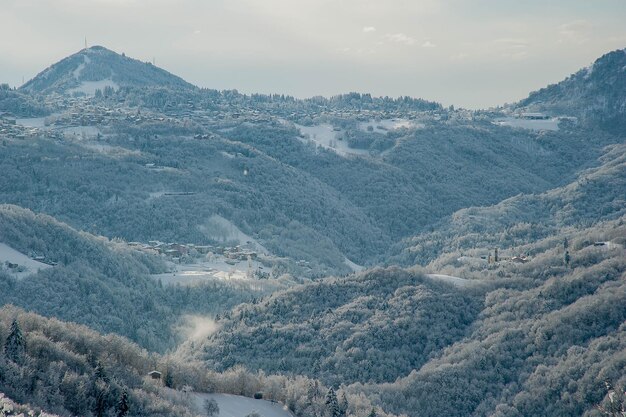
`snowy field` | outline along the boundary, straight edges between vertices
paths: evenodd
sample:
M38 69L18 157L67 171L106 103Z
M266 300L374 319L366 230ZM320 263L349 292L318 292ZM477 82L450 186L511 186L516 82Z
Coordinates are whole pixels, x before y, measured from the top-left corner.
M77 93L82 93L89 96L94 96L97 89L104 91L105 87L111 87L115 90L119 89L119 85L110 79L104 79L106 80L94 81L82 81L79 86L68 90L68 94Z
M63 129L63 133L67 136L73 136L77 138L85 138L83 139L91 138L95 138L101 131L97 127L93 126L76 126L72 127L68 127Z
M219 409L218 417L244 417L254 412L258 413L261 417L293 417L293 415L281 404L264 400L258 400L246 397L227 394L212 394L192 393L193 404L198 412L205 416L204 403L208 399L213 399L217 402Z
M311 140L317 145L330 150L342 156L356 155L359 156L369 156L369 151L361 149L354 149L349 147L346 141L338 139L341 130L336 131L331 124L323 124L312 126L304 126L296 124L295 125L300 131L305 140Z
M22 126L27 127L44 128L45 126L45 117L39 117L37 118L24 118L16 119L16 124Z
M523 119L511 117L506 118L497 120L494 124L513 127L539 131L546 130L554 131L559 130L558 123L559 125L559 119L555 118L543 120L535 120Z
M446 282L458 287L465 287L469 285L475 284L477 282L461 278L448 275L440 274L427 274L428 277L441 281Z
M199 227L200 231L208 237L220 241L224 243L229 242L235 242L240 245L245 246L260 253L267 255L269 251L253 238L242 231L231 221L219 215L212 215L205 223Z
M222 282L227 281L259 285L260 290L262 286L259 280L249 276L249 270L252 274L259 268L264 268L260 262L253 260L248 265L248 261L238 261L233 265L226 262L226 257L219 255L212 255L209 259L189 264L178 264L170 263L171 272L151 275L154 279L159 280L160 279L163 285L175 285L192 286L209 282Z
M345 264L354 272L360 272L366 269L362 266L355 263L351 261L347 258L344 258L344 264Z
M371 128L373 132L383 134L391 130L394 130L404 128L408 129L413 128L421 128L425 126L422 124L416 123L406 119L395 118L393 119L371 120L367 122L358 122L358 129L366 132Z
M128 149L123 147L107 145L108 144L85 142L79 142L79 145L89 150L114 158L118 158L130 156L140 156L141 152L137 150Z
M12 248L4 243L0 243L0 260L1 268L5 271L9 271L14 276L19 279L24 278L41 270L46 269L51 267L51 265L36 261L30 258L26 255ZM19 266L24 268L24 270L20 272L14 272L6 267L5 261L14 264L18 264Z

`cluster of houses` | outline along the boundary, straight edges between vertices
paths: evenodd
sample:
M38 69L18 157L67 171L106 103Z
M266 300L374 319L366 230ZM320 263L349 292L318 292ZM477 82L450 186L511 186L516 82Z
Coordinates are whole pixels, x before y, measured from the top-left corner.
M166 243L158 241L149 241L148 243L134 242L127 243L128 245L142 251L167 257L170 261L179 262L186 258L193 258L198 256L211 254L220 255L226 258L226 262L232 261L233 264L242 261L255 260L258 256L257 252L243 247L239 245L233 247L214 245L201 245L173 243Z
M23 126L17 123L15 118L10 115L4 114L0 116L0 139L5 139L9 138L16 139L26 139L34 137L39 134L39 129L35 127L29 127Z

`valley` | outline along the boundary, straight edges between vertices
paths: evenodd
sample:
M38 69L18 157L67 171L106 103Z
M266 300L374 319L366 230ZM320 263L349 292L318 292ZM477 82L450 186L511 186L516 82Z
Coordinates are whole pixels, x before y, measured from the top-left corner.
M0 343L0 403L12 408L6 414L77 416L344 417L461 417L600 416L626 384L626 133L625 50L608 52L586 68L515 103L482 110L468 110L418 98L391 98L359 93L307 98L199 88L159 67L95 45L60 60L17 89L0 85Z

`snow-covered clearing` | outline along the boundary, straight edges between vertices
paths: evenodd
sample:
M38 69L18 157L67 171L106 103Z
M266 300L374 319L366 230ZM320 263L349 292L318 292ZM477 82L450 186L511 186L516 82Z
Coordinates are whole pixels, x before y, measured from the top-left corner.
M43 269L49 268L52 266L32 259L26 255L12 248L4 243L0 243L0 267L2 270L7 271L18 279L21 279L37 272ZM6 262L13 264L17 264L18 268L9 268Z
M427 274L428 277L445 282L449 283L458 287L465 287L476 283L473 281L458 277L442 274Z
M91 59L85 55L83 55L83 62L77 66L77 68L73 71L73 75L76 80L80 79L79 78L87 64L91 63Z
M39 117L37 118L26 118L16 119L16 124L26 127L30 127L43 128L45 127L45 117Z
M79 142L80 146L98 153L115 158L130 156L140 156L141 152L137 150L128 149L123 147L117 146L113 146L105 144L98 143L84 142Z
M345 257L344 262L353 272L360 272L366 269L362 266L355 263L351 261L347 258L346 259Z
M303 136L305 141L310 140L319 146L331 150L339 155L344 156L354 155L361 156L369 156L369 151L361 149L356 149L350 148L345 140L339 140L339 134L343 132L341 130L337 130L330 124L325 123L313 126L306 126L295 124L296 128L298 128Z
M368 131L384 134L389 131L404 128L408 129L413 128L421 128L425 125L418 123L405 119L395 118L392 119L372 120L365 122L359 122L358 125L359 130L367 132Z
M559 119L555 118L540 120L525 119L510 117L498 120L493 123L502 126L508 126L516 128L520 128L539 131L546 130L554 131L559 130Z
M72 137L84 139L97 137L101 132L97 127L93 126L75 126L71 127L63 128L63 132L66 137Z
M236 261L228 260L233 264L228 263L225 256L215 254L207 256L206 260L188 264L169 264L173 271L166 273L152 275L153 278L161 281L163 285L173 285L192 286L209 282L230 282L234 284L244 284L250 286L254 289L262 290L264 281L260 281L250 276L257 270L265 268L262 263L255 260L245 261Z
M111 87L116 90L120 87L112 79L108 78L103 80L95 81L82 81L79 86L68 90L68 93L71 94L76 92L91 96L95 95L96 90L100 89L102 92L106 86Z
M190 393L196 411L205 415L204 404L205 400L213 399L217 402L219 409L218 417L244 417L254 412L258 413L261 417L293 417L293 415L281 404L264 400L259 400L246 397L228 394L214 394Z
M250 236L241 231L236 225L224 217L217 215L211 215L204 225L199 226L200 231L209 238L224 242L235 242L241 245L245 245L259 253L268 254L270 253L260 243Z

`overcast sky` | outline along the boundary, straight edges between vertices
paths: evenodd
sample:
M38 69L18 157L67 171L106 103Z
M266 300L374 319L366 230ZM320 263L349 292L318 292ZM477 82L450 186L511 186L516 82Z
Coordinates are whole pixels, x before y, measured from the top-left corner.
M560 80L609 51L626 47L626 0L252 0L0 0L0 81L17 86L51 64L82 48L85 36L89 45L99 45L144 61L156 59L156 64L198 86L219 89L236 89L241 92L281 93L304 97L354 91L393 96L408 95L469 108L482 108L519 100L531 91Z

